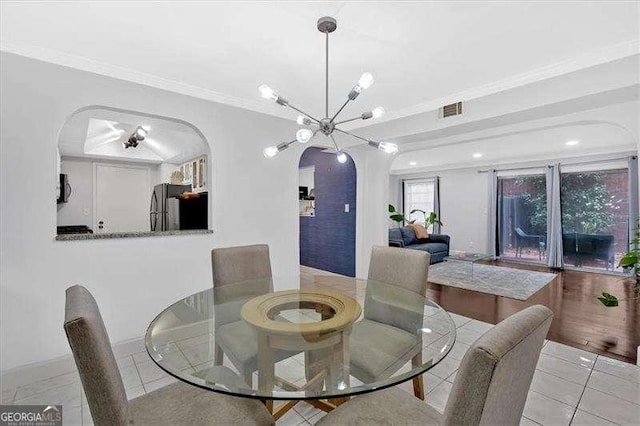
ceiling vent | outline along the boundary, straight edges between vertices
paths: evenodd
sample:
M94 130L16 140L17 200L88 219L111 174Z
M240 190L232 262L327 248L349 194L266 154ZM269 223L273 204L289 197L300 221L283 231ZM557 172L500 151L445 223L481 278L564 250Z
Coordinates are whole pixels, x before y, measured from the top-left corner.
M445 106L441 108L441 117L444 118L460 115L462 114L462 102L458 102L453 104L445 105Z

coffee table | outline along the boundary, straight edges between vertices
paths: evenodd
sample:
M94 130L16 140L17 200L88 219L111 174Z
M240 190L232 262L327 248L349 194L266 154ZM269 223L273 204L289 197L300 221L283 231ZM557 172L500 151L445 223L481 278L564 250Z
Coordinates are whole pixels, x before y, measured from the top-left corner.
M470 252L462 251L453 251L451 255L445 257L444 260L448 262L462 262L464 264L469 266L469 272L472 279L473 279L474 265L478 261L491 259L493 257L491 255L483 253Z

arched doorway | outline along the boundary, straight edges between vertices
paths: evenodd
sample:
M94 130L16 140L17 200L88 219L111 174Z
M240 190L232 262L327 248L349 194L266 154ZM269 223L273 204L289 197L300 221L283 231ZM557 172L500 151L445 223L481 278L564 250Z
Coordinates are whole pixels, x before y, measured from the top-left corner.
M349 276L354 277L356 268L356 194L357 174L354 160L348 154L346 163L339 163L334 153L319 147L309 147L303 153L299 163L300 175L299 196L300 212L299 241L301 265Z

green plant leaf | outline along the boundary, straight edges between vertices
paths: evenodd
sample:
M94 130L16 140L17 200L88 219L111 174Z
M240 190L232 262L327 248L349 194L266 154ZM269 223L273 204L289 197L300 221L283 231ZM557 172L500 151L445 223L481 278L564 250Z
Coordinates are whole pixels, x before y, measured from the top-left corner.
M635 251L632 251L625 253L621 259L620 258L619 265L617 266L624 268L630 268L636 266L637 263L638 265L639 260L638 253Z
M391 213L395 213L396 211L395 207L393 205L389 204L388 207L388 212Z
M405 220L405 219L404 215L397 213L390 215L390 219L395 221L398 222L404 222Z
M603 292L601 296L597 297L604 306L609 307L617 307L619 303L618 299L617 297L606 292Z

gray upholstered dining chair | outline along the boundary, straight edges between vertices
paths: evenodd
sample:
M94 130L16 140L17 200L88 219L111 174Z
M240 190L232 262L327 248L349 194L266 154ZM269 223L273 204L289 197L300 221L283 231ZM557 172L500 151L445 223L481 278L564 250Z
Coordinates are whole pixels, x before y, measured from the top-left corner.
M419 329L422 327L430 256L428 252L400 248L376 246L372 248L364 306L363 319L354 324L350 341L350 374L363 382L372 382L390 377L410 360L415 367L422 364L422 341ZM414 379L414 393L419 399L424 399L424 388L422 374ZM379 295L376 283L385 284ZM389 288L398 287L397 294L390 293Z
M215 344L214 365L223 365L223 355L226 355L248 384L252 383L252 373L258 369L258 339L256 331L241 318L240 312L243 305L252 298L273 291L272 275L268 245L256 245L222 248L216 248L211 251L211 257L215 307L214 314L214 330ZM275 360L279 361L297 354L289 352L278 351L275 355Z
M472 344L462 360L443 414L438 412L423 402L408 396L404 391L394 388L358 397L342 405L326 416L316 424L383 425L399 424L478 425L516 425L520 423L532 379L539 356L553 317L552 311L541 305L536 305L512 315L485 333Z
M266 425L275 424L266 407L257 400L234 397L215 393L179 382L167 386L129 401L127 399L123 383L97 303L89 291L82 286L76 285L66 289L66 303L64 327L79 373L93 420L96 425L193 425L241 423L245 424Z

